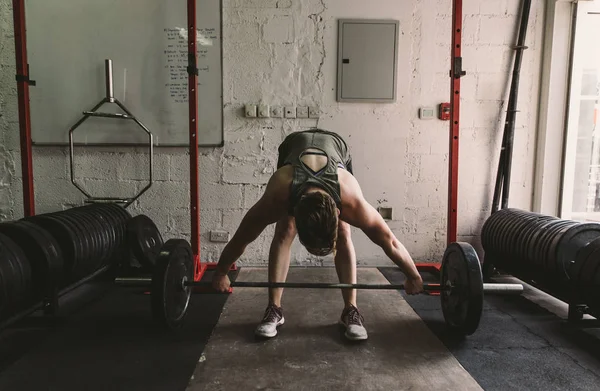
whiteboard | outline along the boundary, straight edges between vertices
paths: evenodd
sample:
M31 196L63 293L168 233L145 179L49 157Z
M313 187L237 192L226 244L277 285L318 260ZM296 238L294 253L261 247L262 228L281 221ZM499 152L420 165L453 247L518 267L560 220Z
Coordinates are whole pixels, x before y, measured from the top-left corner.
M189 145L187 27L187 6L185 0L26 0L28 59L30 66L30 78L37 82L30 89L32 140L35 144L68 144L68 132L71 127L106 96L105 77L105 58L113 61L114 95L129 111L151 131L155 146ZM197 0L197 39L199 78L198 89L198 144L204 146L221 146L223 142L222 23L222 0ZM74 132L75 143L88 145L109 144L141 144L149 142L147 135L131 120L90 117ZM123 113L115 104L108 103L99 108L100 112Z

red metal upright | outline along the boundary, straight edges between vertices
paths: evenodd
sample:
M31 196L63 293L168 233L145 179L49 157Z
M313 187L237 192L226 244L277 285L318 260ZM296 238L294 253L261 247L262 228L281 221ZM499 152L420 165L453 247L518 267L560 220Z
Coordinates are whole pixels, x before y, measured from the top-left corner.
M24 0L13 0L13 12L15 41L16 63L16 74L18 98L19 125L20 135L21 162L22 172L24 214L27 217L35 215L35 205L33 175L32 150L29 92L29 85L31 82L29 78L29 70L27 58L27 49L26 30L25 7Z
M194 278L196 281L200 280L206 268L200 261L200 220L199 197L199 156L198 139L197 135L198 131L198 94L197 90L198 82L197 51L196 39L197 35L196 4L196 0L187 0L188 40L188 91L189 119L190 189L191 243L194 254Z
M453 11L451 59L451 69L450 73L451 81L451 95L450 99L451 105L450 131L449 144L449 169L448 192L448 211L447 244L457 241L457 220L458 198L458 177L459 155L459 137L460 129L459 125L460 107L460 79L465 73L462 69L461 45L462 31L462 0L453 0Z

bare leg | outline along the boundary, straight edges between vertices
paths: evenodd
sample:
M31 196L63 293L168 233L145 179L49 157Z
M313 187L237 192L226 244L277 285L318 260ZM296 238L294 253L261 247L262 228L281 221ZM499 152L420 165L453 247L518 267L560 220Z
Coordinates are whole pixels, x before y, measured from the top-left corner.
M338 227L338 237L336 245L337 250L335 257L335 262L336 270L340 283L347 283L356 284L356 256L351 237L351 230L349 224L340 221ZM342 289L342 294L346 309L352 305L356 307L356 290L352 289Z
M274 236L270 247L268 272L269 274L269 282L285 282L289 268L291 252L291 246L296 235L296 231L294 218L290 216L286 216L277 222ZM283 292L283 288L273 288L269 290L269 302L281 308L281 300Z

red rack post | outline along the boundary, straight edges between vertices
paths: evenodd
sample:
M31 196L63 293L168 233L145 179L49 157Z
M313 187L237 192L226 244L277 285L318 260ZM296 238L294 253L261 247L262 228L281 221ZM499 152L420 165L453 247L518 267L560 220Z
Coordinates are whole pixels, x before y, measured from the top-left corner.
M24 216L28 217L35 215L35 205L33 175L32 150L29 92L29 85L31 82L29 78L29 70L27 58L27 49L26 30L25 7L24 0L13 0L13 13L16 59L16 74L18 98L19 123L23 194Z
M459 140L460 126L459 128L460 105L460 79L465 73L462 69L461 45L462 31L462 0L453 0L453 17L451 59L451 69L450 73L451 81L451 95L450 99L451 105L449 148L449 170L448 193L448 209L447 244L457 241L457 224L458 190Z
M198 127L197 121L198 117L198 95L197 91L198 81L197 52L196 40L197 34L196 5L196 0L187 0L188 38L188 98L189 108L190 178L190 205L191 227L191 243L194 254L194 280L199 281L206 268L200 261L200 220L199 197L199 175Z

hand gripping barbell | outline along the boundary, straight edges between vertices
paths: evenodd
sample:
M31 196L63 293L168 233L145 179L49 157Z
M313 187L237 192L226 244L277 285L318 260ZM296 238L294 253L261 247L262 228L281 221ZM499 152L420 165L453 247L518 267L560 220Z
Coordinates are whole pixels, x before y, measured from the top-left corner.
M472 335L478 328L482 313L484 292L495 293L521 293L524 287L520 284L484 284L479 258L472 245L462 242L450 243L445 251L442 263L440 284L423 284L423 292L440 292L442 310L446 323L452 331L465 335ZM115 283L121 286L142 286L151 288L152 313L155 319L162 325L171 330L179 329L184 323L193 287L211 287L211 282L193 281L194 270L192 249L188 242L182 239L170 239L163 245L157 258L152 278L116 278ZM350 289L405 290L404 284L370 284L258 282L232 281L231 287L262 288Z

